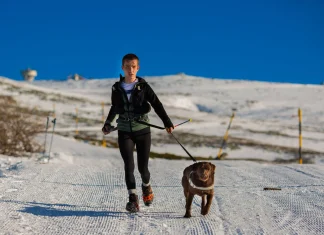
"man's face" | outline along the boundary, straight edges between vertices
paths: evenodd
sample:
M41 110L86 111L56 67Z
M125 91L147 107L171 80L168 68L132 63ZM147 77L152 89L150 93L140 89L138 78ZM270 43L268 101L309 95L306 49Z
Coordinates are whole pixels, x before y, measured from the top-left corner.
M123 67L122 65L123 72L124 70L125 77L126 77L133 80L134 79L136 79L136 75L139 69L139 67L138 60L134 59L135 60L127 60L125 61Z

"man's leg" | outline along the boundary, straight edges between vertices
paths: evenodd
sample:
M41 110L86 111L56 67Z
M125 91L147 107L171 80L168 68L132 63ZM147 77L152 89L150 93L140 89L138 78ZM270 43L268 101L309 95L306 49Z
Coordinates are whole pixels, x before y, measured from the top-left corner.
M129 196L129 201L126 205L126 210L130 211L131 212L137 212L139 209L139 205L138 198L136 190L136 183L134 173L134 169L135 169L133 153L135 143L134 142L129 133L127 133L119 131L118 136L118 142L121 155L123 159L124 163L125 178Z
M124 163L125 178L128 191L129 190L136 190L136 183L134 173L135 166L134 163L134 158L133 153L135 144L129 133L127 133L119 131L118 138L118 142L121 155L123 159Z
M151 145L151 134L149 131L148 133L140 134L141 135L136 135L135 139L137 154L138 169L140 173L142 180L144 184L149 184L150 178L150 173L148 167L149 158Z
M150 173L148 167L149 157L151 145L151 134L150 132L142 134L136 135L135 140L137 153L138 169L140 173L142 180L142 184L143 200L145 204L146 205L150 205L153 201L154 196L153 193L150 183Z

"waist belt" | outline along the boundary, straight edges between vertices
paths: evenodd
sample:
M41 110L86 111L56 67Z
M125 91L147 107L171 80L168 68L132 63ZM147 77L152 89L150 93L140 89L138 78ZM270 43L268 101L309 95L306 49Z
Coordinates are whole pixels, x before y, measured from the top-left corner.
M134 121L138 123L143 124L148 126L157 128L163 130L166 128L158 126L139 120L144 116L138 116L140 117L128 118L120 117L122 120L127 121Z
M127 121L138 121L144 116L141 116L132 118L126 117L128 118L124 117L120 117L122 120Z

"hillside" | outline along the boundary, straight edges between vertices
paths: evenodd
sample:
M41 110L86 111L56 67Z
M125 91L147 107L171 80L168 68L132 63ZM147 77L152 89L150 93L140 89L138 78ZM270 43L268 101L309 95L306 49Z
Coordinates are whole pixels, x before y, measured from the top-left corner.
M179 140L197 157L215 157L221 144L232 114L232 108L237 109L231 126L227 148L228 158L238 158L274 161L280 152L280 159L290 161L298 156L299 139L298 120L298 108L302 109L302 130L304 157L310 162L322 161L324 156L324 147L321 143L324 139L324 122L322 106L324 95L323 86L258 82L235 80L210 79L197 77L177 75L179 76L151 77L145 78L155 90L165 107L172 120L176 124L192 118L192 122L179 127L177 131ZM79 81L37 81L27 84L2 78L0 82L0 90L2 94L7 94L14 97L22 106L35 107L52 115L54 111L57 119L56 131L66 136L73 136L77 127L79 136L85 139L94 139L100 142L103 137L100 131L102 123L109 111L111 88L116 79L103 79ZM179 147L173 139L163 135L160 130L152 129L154 142L152 151L161 154L168 153L186 157L186 153ZM157 125L163 124L152 110L151 115L151 122ZM105 137L108 141L115 144L116 134ZM101 102L105 103L103 112ZM76 124L76 115L78 115L78 123ZM251 149L255 153L251 156Z
M101 133L102 119L101 101L105 102L104 116L109 112L110 88L115 79L107 79L70 82L37 81L29 84L0 77L0 92L13 98L22 106L42 110L38 115L52 114L54 106L57 120L50 160L47 164L37 160L41 153L28 158L0 155L0 212L0 234L306 234L321 234L324 229L324 195L323 184L324 176L323 121L321 104L324 91L321 86L313 86L199 78L195 77L167 76L146 78L153 85L175 125L192 117L193 121L177 127L173 133L193 156L202 157L216 165L215 192L210 213L206 216L200 216L200 197L194 197L192 209L193 218L183 218L185 201L181 184L182 170L193 163L173 138L165 132L152 128L153 138L152 154L149 165L152 177L152 185L156 198L152 207L146 207L140 201L141 211L135 215L127 213L125 209L127 193L124 181L123 163L116 145L116 132L105 137L109 144L107 148L93 145L96 139L100 145L103 137ZM232 113L232 107L237 109L229 134L228 146L224 151L229 155L223 160L212 160L217 154ZM303 109L303 156L306 164L298 164L298 108ZM157 125L162 123L152 111L151 122ZM78 134L76 134L75 108L78 108ZM163 159L169 155L185 158L181 160ZM41 144L44 140L44 135L40 134L37 139ZM280 189L265 191L264 187L274 187ZM136 170L138 190L141 182Z

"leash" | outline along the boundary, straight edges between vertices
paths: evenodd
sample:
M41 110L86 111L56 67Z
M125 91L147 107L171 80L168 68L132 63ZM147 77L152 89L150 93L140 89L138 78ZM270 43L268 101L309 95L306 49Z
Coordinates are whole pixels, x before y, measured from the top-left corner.
M134 119L134 121L138 122L138 123L146 125L152 127L159 129L164 130L165 128L158 126L148 123L146 123L146 122ZM116 128L115 126L109 133L113 132L114 131L118 130L117 126Z
M172 132L171 134L178 143L189 156L195 163L196 161L196 160L184 147L177 139L173 134Z
M196 162L196 160L185 148L172 133L171 134L177 142L183 149L194 162ZM163 130L166 128L158 126L142 121L138 120L134 120L137 122L141 124L142 124L153 127L159 129ZM175 127L179 126L185 123L193 121L191 120L193 119L189 119L181 123L174 126Z
M146 122L134 119L134 121L138 122L138 123L146 125L152 127L163 130L166 128L158 126L157 126Z
M138 123L146 125L152 127L163 130L166 128L164 127L163 127L155 125L142 121L134 119L134 121L138 122ZM171 134L177 142L183 149L194 162L198 162L196 160L185 148L172 133ZM181 123L174 126L175 127L179 126L185 123L193 121L191 120L193 119L189 119ZM117 130L117 126L110 131L112 132Z
M166 128L164 127L158 126L142 121L134 119L134 121L138 122L138 123L153 127L159 129L163 130ZM174 128L183 124L188 123L186 122L191 122L192 120L193 119L189 119L185 121L174 126Z

